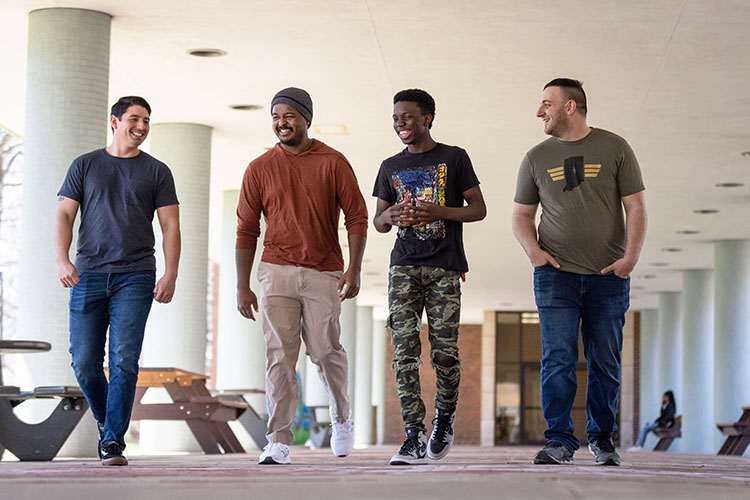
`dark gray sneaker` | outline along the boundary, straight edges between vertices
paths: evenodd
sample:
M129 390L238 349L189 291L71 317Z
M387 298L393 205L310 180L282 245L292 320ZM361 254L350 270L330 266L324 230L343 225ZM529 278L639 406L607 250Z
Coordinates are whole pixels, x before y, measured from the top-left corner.
M103 442L100 448L101 460L102 465L109 466L124 466L129 464L127 460L123 455L124 447L125 446L113 440L108 440Z
M557 442L548 442L546 446L535 455L534 464L573 464L573 453L561 443Z
M620 464L620 458L615 449L615 448L610 435L600 435L588 444L589 450L595 458L596 465L619 466Z

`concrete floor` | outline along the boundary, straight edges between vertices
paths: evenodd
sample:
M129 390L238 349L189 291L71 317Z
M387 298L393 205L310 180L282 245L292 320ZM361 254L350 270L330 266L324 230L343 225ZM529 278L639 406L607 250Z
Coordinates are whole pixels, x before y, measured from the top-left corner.
M398 446L376 446L354 452L350 457L340 459L332 456L329 450L292 449L292 466L258 466L256 453L245 455L215 455L131 456L128 467L103 467L96 460L58 459L52 462L0 462L0 500L53 498L57 500L82 499L217 499L252 498L304 500L351 498L358 500L379 499L444 499L469 500L486 498L529 499L700 499L750 499L750 457L720 457L709 455L621 451L622 467L597 467L586 449L576 452L574 466L540 466L531 464L536 447L486 447L458 446L442 461L423 466L395 467L386 464Z

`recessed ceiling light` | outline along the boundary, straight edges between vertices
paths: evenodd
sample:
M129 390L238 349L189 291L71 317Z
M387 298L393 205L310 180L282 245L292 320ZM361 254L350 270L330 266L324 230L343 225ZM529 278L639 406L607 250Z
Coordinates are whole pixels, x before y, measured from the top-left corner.
M644 279L656 279L657 277L657 276L652 274L648 274L646 275L642 275L641 278Z
M237 104L235 105L230 105L229 107L234 110L249 111L253 111L263 109L263 105L251 104Z
M700 209L692 211L697 214L714 214L719 213L719 210L715 209Z
M726 182L724 183L719 183L715 185L716 187L723 188L728 188L743 187L745 183L731 182Z
M316 132L321 135L348 135L348 131L346 126L341 124L325 125L327 124L315 124L314 127Z
M500 302L498 305L502 307L506 307L514 305L514 302Z
M699 234L699 231L695 230L680 230L676 232L677 234L686 235L690 235Z
M186 52L191 55L198 57L218 57L227 55L227 52L219 49L203 48L198 49L191 49Z
M672 247L668 247L666 248L662 248L661 251L664 252L682 252L683 250L682 248Z
M668 263L662 262L653 262L655 263L651 263L648 265L655 267L665 267L669 265Z

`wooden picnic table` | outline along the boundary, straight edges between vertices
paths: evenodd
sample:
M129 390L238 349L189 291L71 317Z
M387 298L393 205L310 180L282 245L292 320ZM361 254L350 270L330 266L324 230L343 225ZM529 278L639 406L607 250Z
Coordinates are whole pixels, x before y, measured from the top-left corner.
M244 453L245 451L229 426L228 421L236 420L247 410L248 404L243 400L232 400L212 395L206 386L207 375L172 367L141 367L139 373L131 420L182 420L186 422L204 452L208 454L233 453ZM170 403L143 404L141 400L149 388L164 387L173 401Z
M750 443L750 406L742 406L743 411L738 421L730 423L723 423L717 424L717 428L728 438L719 450L718 455L727 455L742 456Z

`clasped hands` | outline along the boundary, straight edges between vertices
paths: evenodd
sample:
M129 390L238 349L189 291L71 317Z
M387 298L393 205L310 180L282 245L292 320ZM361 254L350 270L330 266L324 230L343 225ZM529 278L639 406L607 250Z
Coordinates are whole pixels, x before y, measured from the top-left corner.
M421 227L440 219L440 211L441 207L435 203L427 202L417 199L413 199L408 193L402 202L393 205L387 209L387 219L390 224L399 227Z

